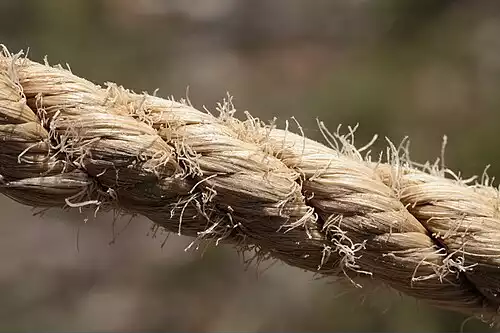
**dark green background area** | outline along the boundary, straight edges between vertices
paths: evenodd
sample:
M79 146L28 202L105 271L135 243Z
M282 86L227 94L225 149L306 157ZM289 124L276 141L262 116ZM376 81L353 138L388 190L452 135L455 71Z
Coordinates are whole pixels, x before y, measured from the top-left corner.
M212 109L229 91L242 118L244 109L264 120L297 118L309 137L321 139L315 120L319 118L334 131L339 124L360 126L355 141L362 146L376 133L380 138L374 146L374 156L386 148L385 136L395 142L410 136L412 159L418 162L433 161L439 156L443 134L449 136L445 164L465 177L482 173L485 166L491 164L489 175L500 175L500 153L496 148L500 111L500 1L321 0L315 1L297 0L51 0L43 1L0 0L0 41L13 52L29 48L29 57L41 61L46 54L50 63L69 63L73 72L97 83L116 82L136 91L153 91L159 87L159 96L185 97L189 86L189 97L194 106ZM43 218L31 217L30 211L2 197L0 235L0 331L29 330L83 331L87 330L222 331L356 331L447 332L460 330L465 316L435 309L385 289L366 288L361 290L325 279L315 280L312 274L278 264L265 271L253 266L246 271L239 256L225 247L183 252L190 240L171 235L164 249L159 249L163 239L150 240L147 221L138 218L110 248L112 216L102 215L83 226L82 215L49 211ZM473 319L464 325L464 331L489 331L488 327ZM80 246L75 248L77 229Z

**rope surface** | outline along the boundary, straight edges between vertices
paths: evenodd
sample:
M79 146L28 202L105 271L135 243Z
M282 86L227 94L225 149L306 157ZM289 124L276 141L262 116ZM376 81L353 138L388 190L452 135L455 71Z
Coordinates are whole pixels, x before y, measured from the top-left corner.
M217 116L196 110L189 103L172 101L145 94L137 94L111 83L101 87L74 75L68 70L37 63L4 50L0 57L0 192L17 201L33 207L92 207L120 209L128 213L144 215L166 230L193 237L231 243L241 250L255 250L260 258L272 257L306 270L348 279L357 284L364 276L381 282L399 291L437 306L477 316L490 322L497 320L500 301L500 241L499 192L485 180L474 184L458 179L451 171L436 167L415 167L398 147L388 145L388 163L377 163L362 155L352 144L352 135L331 134L322 128L330 145L326 146L297 134L266 125L248 115L244 122L233 117L234 109L229 99L219 105Z

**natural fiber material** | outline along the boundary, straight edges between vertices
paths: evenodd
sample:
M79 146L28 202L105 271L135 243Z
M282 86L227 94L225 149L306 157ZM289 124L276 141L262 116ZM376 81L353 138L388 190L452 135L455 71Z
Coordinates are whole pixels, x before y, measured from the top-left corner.
M260 257L273 257L300 268L361 283L360 277L368 277L434 305L471 314L492 322L497 318L500 301L500 240L499 193L484 180L478 184L461 180L450 171L436 166L418 167L409 160L405 150L389 144L387 163L372 161L352 146L352 131L345 135L331 134L321 125L329 146L261 122L248 115L245 121L236 120L230 99L219 105L217 116L196 110L186 102L177 102L143 94L136 94L111 83L102 88L63 69L34 62L4 50L0 62L0 191L15 200L34 207L78 207L111 208L145 216L169 231L202 239L211 239L233 244L240 250L256 250Z

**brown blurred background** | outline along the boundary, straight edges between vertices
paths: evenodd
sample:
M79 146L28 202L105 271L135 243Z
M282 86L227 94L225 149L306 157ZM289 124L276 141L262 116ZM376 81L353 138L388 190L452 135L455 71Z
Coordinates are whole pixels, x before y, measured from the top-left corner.
M500 101L500 1L417 0L79 0L0 0L0 41L12 51L29 48L31 59L40 60L47 54L51 63L69 63L74 73L98 83L111 80L137 91L158 91L161 96L185 97L187 86L194 106L212 108L229 90L239 111L247 110L263 119L297 117L309 137L318 138L317 116L333 129L339 124L360 125L356 142L364 145L376 132L382 138L374 148L383 149L385 136L399 142L406 135L411 137L414 161L434 160L439 155L443 134L449 135L446 164L466 176L481 174L486 164L491 164L490 175L500 175L500 151L496 149ZM0 330L5 331L133 331L371 331L432 332L459 331L465 316L438 310L387 290L356 289L325 280L315 280L313 275L278 263L266 270L252 266L246 271L241 259L232 249L224 247L184 251L190 239L171 235L162 250L163 235L151 236L149 222L142 218L118 220L116 229L125 229L112 245L112 214L99 214L97 219L73 212L48 211L42 216L32 217L32 210L0 197ZM464 331L488 331L488 327L474 320L465 323Z

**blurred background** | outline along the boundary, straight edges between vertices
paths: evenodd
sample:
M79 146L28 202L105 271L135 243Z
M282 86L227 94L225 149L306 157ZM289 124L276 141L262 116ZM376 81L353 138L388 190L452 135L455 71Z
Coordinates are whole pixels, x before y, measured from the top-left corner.
M490 175L500 175L500 150L496 149L500 111L500 1L418 0L87 0L0 0L0 40L13 52L29 48L30 59L41 61L46 54L51 63L69 63L74 73L97 83L114 81L136 91L153 91L158 87L160 96L186 97L187 87L193 105L210 109L230 91L237 108L264 119L297 117L309 137L320 139L315 120L320 117L330 128L360 123L356 141L363 146L376 132L382 138L375 146L375 151L385 148L384 136L396 142L409 135L413 161L424 162L439 157L443 135L448 135L446 165L466 176L482 173L485 166L491 164ZM101 214L96 218L72 212L49 211L34 217L33 211L1 196L0 251L0 331L135 331L361 331L442 332L459 331L466 317L432 308L389 290L357 290L278 263L270 267L246 267L233 249L223 247L184 251L191 240L171 234L162 248L166 235L153 235L146 219L118 219L115 228L124 231L114 240L111 214ZM464 331L489 331L488 327L473 319L464 324Z

